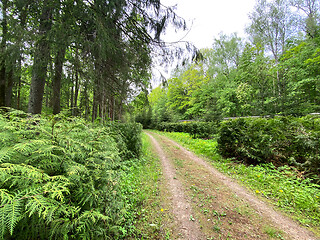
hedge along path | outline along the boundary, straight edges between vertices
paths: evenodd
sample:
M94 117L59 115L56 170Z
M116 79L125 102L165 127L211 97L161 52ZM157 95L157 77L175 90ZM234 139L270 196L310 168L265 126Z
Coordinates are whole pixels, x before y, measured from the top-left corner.
M180 232L181 239L191 239L189 240L205 239L205 236L201 233L199 224L194 221L190 221L190 218L193 214L189 199L184 195L185 190L181 183L175 179L175 169L170 162L170 161L166 156L163 150L160 145L155 138L148 133L146 133L149 137L156 151L160 158L163 170L164 176L168 185L168 189L171 193L172 211L174 215L176 224L175 224L178 228L179 234Z
M319 239L313 233L302 227L291 219L274 210L272 207L255 196L246 189L235 182L230 178L224 175L217 170L202 159L198 157L194 154L187 150L177 143L163 136L160 136L167 142L171 145L177 147L182 153L186 159L190 159L197 164L202 166L208 170L212 176L232 191L240 198L246 201L262 218L267 219L275 226L280 229L285 233L287 238L298 240L315 240ZM187 238L190 239L203 239L201 238Z

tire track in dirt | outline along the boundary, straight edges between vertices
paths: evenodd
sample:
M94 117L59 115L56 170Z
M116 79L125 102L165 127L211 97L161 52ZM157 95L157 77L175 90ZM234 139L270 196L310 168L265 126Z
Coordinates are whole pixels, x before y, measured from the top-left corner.
M247 201L253 209L255 209L258 214L265 218L269 219L276 226L287 234L291 239L300 240L320 240L313 233L302 227L291 219L283 215L276 211L270 206L252 194L246 189L235 182L230 178L224 175L202 159L200 158L177 143L165 137L161 136L163 138L170 143L170 144L179 148L185 156L186 158L191 159L198 164L203 166L210 171L213 176L223 184L229 188L239 197ZM188 238L191 239L202 239L200 238ZM154 137L152 141L156 141Z
M146 133L150 138L155 149L160 158L163 170L163 173L168 185L168 188L171 193L172 211L176 220L176 224L179 228L178 230L181 235L181 239L185 239L196 240L205 239L205 236L201 233L199 225L195 222L190 220L190 216L193 214L191 206L189 202L190 202L184 194L185 190L181 183L175 179L176 172L170 161L166 156L160 145L154 137L150 134Z

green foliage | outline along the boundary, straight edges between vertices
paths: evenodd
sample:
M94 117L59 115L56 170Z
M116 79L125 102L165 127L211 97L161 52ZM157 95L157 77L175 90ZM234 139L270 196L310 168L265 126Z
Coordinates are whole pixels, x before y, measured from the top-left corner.
M172 121L172 112L168 107L168 101L167 97L166 90L160 86L156 87L158 88L152 89L154 90L150 93L148 97L150 104L152 108L152 123L155 124L162 122Z
M142 144L141 135L142 129L142 125L138 123L118 123L112 122L111 121L110 126L113 132L119 134L114 137L114 138L117 143L118 141L118 147L121 151L121 157L124 159L128 160L132 158L139 158L141 154ZM123 141L123 142L119 141L119 139Z
M164 224L161 208L163 208L163 197L160 193L160 188L162 172L159 159L156 156L152 150L152 145L147 134L142 134L142 139L143 143L142 148L142 155L139 161L129 161L122 164L123 173L121 179L120 185L121 193L125 198L128 209L125 216L127 222L124 229L126 229L128 233L129 239L158 239L164 234L160 227Z
M277 165L288 164L294 165L305 171L309 174L317 174L319 178L320 162L320 156L318 151L319 147L319 119L310 117L299 118L287 117L276 117L272 119L256 118L241 118L222 122L218 137L219 151L224 157L232 157L238 160L256 164L259 163L267 163L272 162Z
M119 124L105 127L93 126L78 118L68 118L63 115L48 118L36 116L30 117L19 111L13 111L5 115L0 115L0 239L116 239L126 235L124 227L127 223L126 215L135 205L126 205L126 197L121 191L121 185L117 184L125 174L125 170L119 170L121 159L140 156L141 148L140 132L142 126L133 124L129 125ZM123 149L119 150L120 144Z
M192 137L197 138L208 138L212 137L216 132L217 134L217 123L215 122L198 122L188 121L190 122L184 121L186 122L173 123L169 123L163 122L159 124L156 125L156 129L160 131L174 132L178 132L189 133Z
M168 101L167 106L176 113L183 118L191 119L198 115L196 111L191 111L189 110L195 102L194 93L204 84L208 81L208 78L205 76L202 63L196 64L190 64L181 69L175 71L175 77L168 80L167 93L167 97Z

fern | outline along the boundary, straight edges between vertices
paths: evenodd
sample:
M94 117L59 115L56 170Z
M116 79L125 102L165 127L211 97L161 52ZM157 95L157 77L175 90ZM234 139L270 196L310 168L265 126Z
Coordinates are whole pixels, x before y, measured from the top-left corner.
M117 187L119 179L118 171L122 158L127 159L131 156L138 156L139 148L139 137L133 136L141 131L141 126L115 124L105 127L93 126L78 118L71 119L61 114L56 117L27 117L22 111L12 111L4 117L0 114L0 239L9 237L15 239L106 239L113 236L118 225L123 223L125 211L120 210L125 208L126 196L120 196Z
M20 219L22 212L21 214L22 208L22 203L19 199L15 199L8 203L3 207L3 208L6 215L6 224L9 231L12 236L13 232L13 231L17 223Z

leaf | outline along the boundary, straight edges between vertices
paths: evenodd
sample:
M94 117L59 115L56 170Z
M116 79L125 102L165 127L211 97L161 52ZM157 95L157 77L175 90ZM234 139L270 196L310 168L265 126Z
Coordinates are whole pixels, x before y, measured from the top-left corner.
M22 208L22 201L18 199L16 199L11 202L7 204L3 207L4 209L4 211L7 215L6 220L6 224L9 231L12 236L13 232L13 231L16 225L20 219Z

